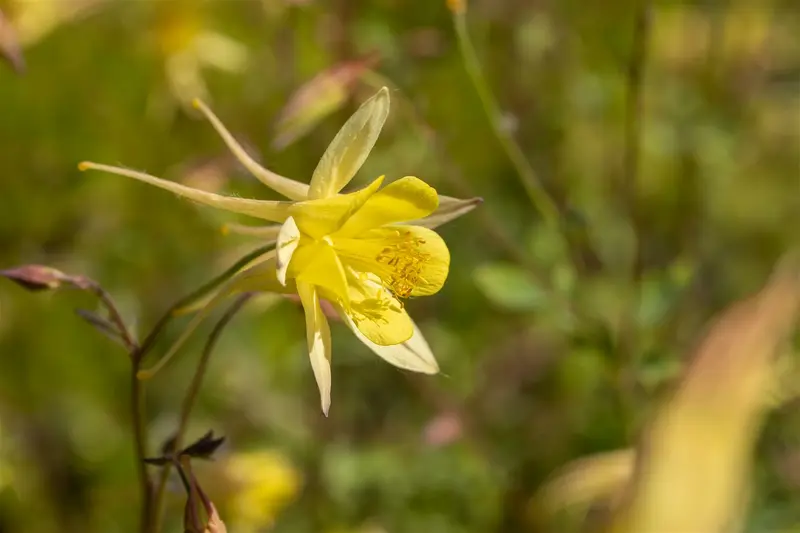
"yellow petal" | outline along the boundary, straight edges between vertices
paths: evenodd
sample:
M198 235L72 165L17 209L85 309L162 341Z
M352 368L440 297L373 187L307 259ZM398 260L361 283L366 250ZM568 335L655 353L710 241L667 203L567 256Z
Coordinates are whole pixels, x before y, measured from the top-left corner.
M330 365L331 351L331 341L329 325L319 303L319 296L314 286L304 283L298 283L297 289L305 312L308 349L313 372L320 391L322 411L327 417L331 400L331 369Z
M81 162L78 169L84 171L90 169L98 170L135 179L169 191L188 199L213 207L231 212L243 214L275 222L283 222L289 215L289 209L292 204L291 202L267 201L224 196L188 187L175 182L164 180L151 175L123 168L88 162Z
M239 162L261 182L277 192L293 200L305 200L308 195L308 185L277 174L265 168L256 162L244 149L211 110L199 99L195 99L193 103L194 107L201 111L205 118L209 121Z
M345 237L355 237L367 230L390 224L405 222L424 217L435 211L439 203L439 199L435 189L418 178L409 176L400 179L388 185L369 198L358 211L351 216L336 234Z
M317 241L306 244L302 244L294 253L289 269L290 276L300 282L325 288L333 294L337 300L341 300L345 306L349 305L349 298L346 274L342 264L335 252L327 241Z
M432 230L416 226L388 226L364 232L359 238L332 238L334 246L344 265L357 271L375 273L398 297L421 296L434 294L440 290L448 275L450 259L449 250L441 237Z
M380 283L365 278L355 282L351 281L349 288L350 300L350 308L343 308L343 312L365 338L375 344L381 346L395 345L409 340L414 332L413 323L403 307L402 303L380 284ZM325 296L329 301L336 302L333 298Z
M276 245L276 278L282 285L286 286L286 275L292 257L300 242L300 232L295 222L293 217L289 216L285 221L279 232Z
M366 187L352 193L339 195L328 198L299 202L292 205L289 213L294 217L301 232L313 238L320 238L335 232L345 223L347 219L360 209L366 201L377 192L383 181L382 175Z
M375 95L365 102L360 107L348 120L337 134L323 155L312 176L308 199L316 199L332 197L346 186L362 165L376 142L388 114L390 97L388 89L384 86Z
M366 338L340 306L336 306L337 311L359 340L380 357L394 366L406 370L428 374L435 374L439 373L439 367L426 340L417 326L412 320L413 333L410 339L399 344L384 346L378 345Z

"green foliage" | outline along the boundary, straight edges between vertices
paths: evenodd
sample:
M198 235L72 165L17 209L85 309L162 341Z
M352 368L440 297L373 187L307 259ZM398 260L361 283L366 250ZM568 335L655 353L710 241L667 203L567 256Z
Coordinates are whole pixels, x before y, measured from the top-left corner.
M209 483L244 449L266 449L285 459L303 482L273 514L272 532L418 533L553 532L553 524L530 518L530 500L548 476L572 459L631 446L664 392L684 370L685 354L717 311L763 284L777 257L798 240L798 31L800 16L794 2L654 3L639 112L640 142L633 186L625 169L628 66L634 45L631 3L469 1L464 18L484 76L501 113L489 120L465 67L446 2L167 1L163 2L1 0L0 52L19 54L2 28L15 23L27 69L23 76L0 62L0 268L36 263L97 280L111 294L138 335L148 330L167 308L262 244L258 238L221 233L222 224L253 221L225 216L132 181L76 171L82 159L118 163L212 192L264 198L264 188L229 157L223 143L186 103L205 90L215 111L255 158L280 174L309 182L317 160L350 112L387 79L393 102L383 133L352 187L386 174L387 181L414 174L453 198L483 197L484 205L440 229L452 253L449 281L437 296L406 302L441 364L441 376L409 375L379 361L334 322L333 405L329 419L322 417L305 347L302 312L296 302L256 298L222 335L188 430L187 444L211 429L227 438L218 461L197 475ZM75 307L101 314L95 300L78 291L32 294L9 282L0 284L0 530L17 533L134 531L138 517L125 352L74 314ZM796 417L780 411L756 452L758 479L742 525L745 533L789 531L799 523ZM182 398L212 323L204 323L169 368L147 385L149 448L154 453L176 428ZM559 228L534 208L494 125L504 129L559 210ZM184 499L176 482L167 486L167 531L179 531ZM175 341L190 318L176 317L155 345L159 355ZM327 92L309 82L321 73L337 82ZM191 42L210 43L226 53L206 55ZM219 493L236 494L233 486L218 482ZM262 480L262 498L278 489ZM67 5L89 5L76 15Z

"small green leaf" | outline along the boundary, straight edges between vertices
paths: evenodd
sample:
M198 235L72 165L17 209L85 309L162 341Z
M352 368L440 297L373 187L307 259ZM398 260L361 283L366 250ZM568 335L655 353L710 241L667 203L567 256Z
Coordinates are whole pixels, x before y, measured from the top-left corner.
M495 263L479 267L474 273L475 282L479 288L494 305L513 311L532 311L540 309L546 305L549 297L546 293L525 270L512 264Z
M528 240L528 246L532 255L538 263L542 264L542 268L549 269L561 265L569 263L570 259L568 250L566 244L562 235L551 228L543 226L536 226L530 233Z

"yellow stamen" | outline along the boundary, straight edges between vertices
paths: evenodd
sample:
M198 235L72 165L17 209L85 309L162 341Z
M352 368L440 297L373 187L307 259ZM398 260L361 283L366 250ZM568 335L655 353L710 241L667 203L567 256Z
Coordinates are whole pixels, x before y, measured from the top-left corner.
M430 255L421 251L421 246L425 244L425 240L414 236L410 231L398 231L396 239L377 255L376 260L379 264L386 266L388 271L385 276L381 276L388 287L398 298L408 298L414 289L421 281L420 276L424 263L430 259Z

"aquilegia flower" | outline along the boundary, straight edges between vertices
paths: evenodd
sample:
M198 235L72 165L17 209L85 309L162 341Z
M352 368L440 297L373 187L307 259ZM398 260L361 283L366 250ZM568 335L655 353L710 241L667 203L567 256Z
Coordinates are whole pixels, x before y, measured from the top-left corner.
M256 164L210 110L198 100L194 104L206 116L241 163L262 182L293 201L267 201L217 195L127 169L85 162L80 165L81 170L97 169L137 179L206 205L278 223L257 231L276 242L276 248L233 278L220 296L243 290L254 290L298 294L305 311L308 347L313 371L320 390L322 410L327 414L330 404L331 374L331 343L329 325L321 306L322 298L330 303L358 338L386 361L408 370L432 374L439 370L429 347L402 304L405 298L434 294L441 289L448 275L450 257L446 244L432 228L474 209L481 199L461 200L438 196L435 190L417 177L403 177L381 188L383 176L356 192L340 193L359 169L373 147L389 111L389 91L384 87L356 111L335 137L318 164L308 185L280 176Z

